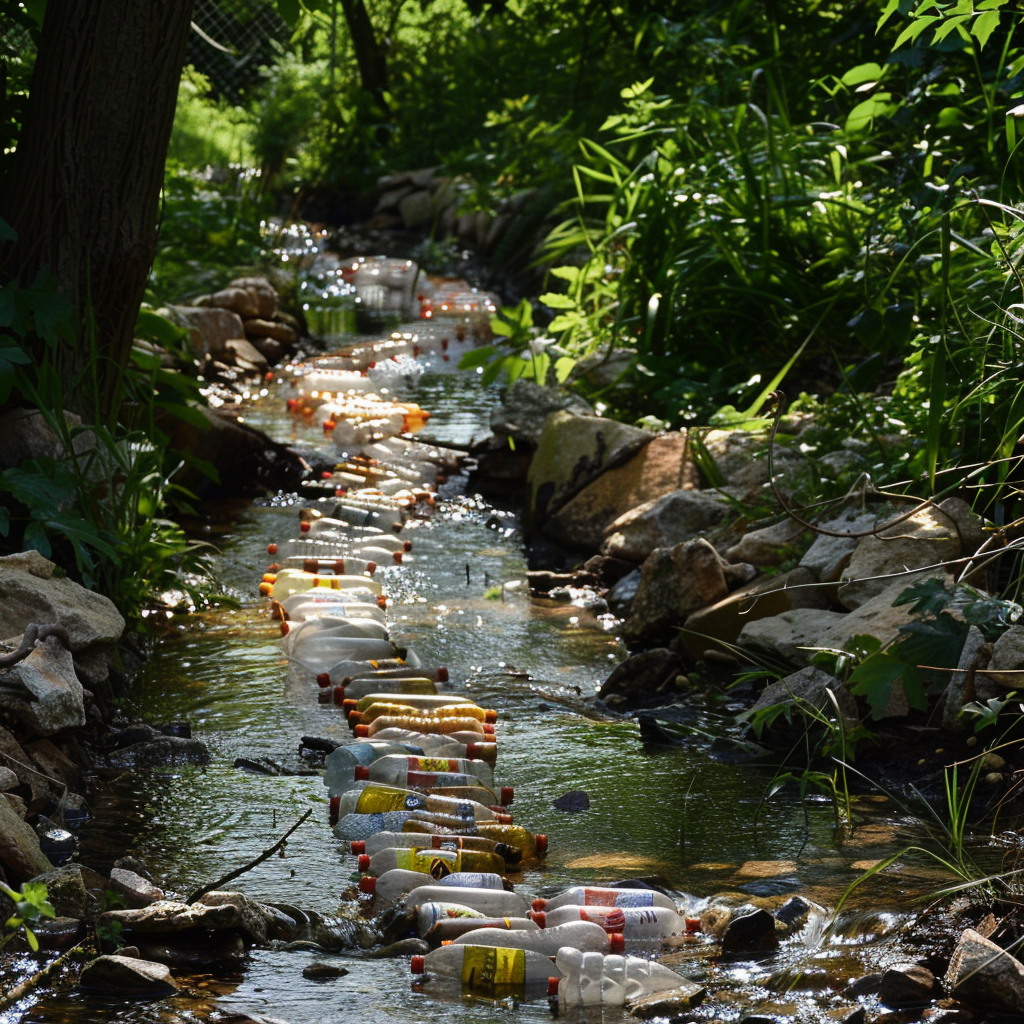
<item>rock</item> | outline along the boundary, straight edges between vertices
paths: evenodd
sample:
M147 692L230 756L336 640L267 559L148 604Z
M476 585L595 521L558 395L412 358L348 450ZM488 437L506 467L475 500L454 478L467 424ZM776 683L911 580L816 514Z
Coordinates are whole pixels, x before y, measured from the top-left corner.
M493 432L502 438L511 437L516 444L524 443L533 446L538 444L547 418L554 412L567 411L579 415L592 415L593 408L577 395L540 386L530 380L520 378L506 390L501 402L491 413L490 427Z
M12 808L6 800L0 800L0 864L9 882L16 886L38 875L53 870L53 865L41 850L38 837L35 832Z
M987 669L994 674L986 674L984 678L1002 689L1013 690L1024 688L1024 625L1013 625L995 641Z
M185 764L204 765L210 762L209 751L200 739L158 735L142 743L135 743L112 752L108 759L111 765L122 767L149 767Z
M244 321L245 334L247 338L260 337L265 337L273 339L290 348L298 342L298 333L294 328L287 324L259 318L254 318Z
M269 365L277 364L284 356L286 352L286 348L281 342L269 337L253 336L248 339L253 346L266 360Z
M965 929L952 955L944 982L946 990L952 997L969 1006L1017 1015L1024 1014L1024 964L996 944L972 929Z
M380 194L374 212L377 213L390 213L396 211L401 200L413 191L413 187L409 184L405 184L400 186L386 190Z
M642 576L640 569L634 569L619 580L608 593L606 598L611 611L620 617L628 616L641 582Z
M225 348L224 353L225 358L240 368L250 371L254 369L263 373L268 367L266 357L245 338L228 339L224 344Z
M624 695L631 706L654 695L668 682L673 682L682 667L678 655L668 648L654 648L628 658L617 666L600 687L598 695L602 700L613 694Z
M124 630L124 620L110 600L62 576L56 566L34 550L0 558L0 639L19 640L29 623L47 624L58 623L66 629L74 653L96 644L117 642Z
M143 877L130 870L124 868L114 867L110 872L109 886L110 890L124 898L126 907L137 908L148 906L165 898L163 891Z
M17 775L19 784L27 789L30 802L42 801L55 804L63 797L64 788L57 783L41 776L38 771L33 770L30 757L7 729L0 725L0 764L5 764Z
M630 510L674 490L695 488L698 483L696 469L689 456L686 432L680 431L656 436L638 452L622 464L608 469L562 506L545 524L544 531L549 538L566 547L587 550L599 549L609 525Z
M20 783L18 776L11 769L4 767L0 767L0 792L7 792L17 787Z
M721 485L729 493L743 500L756 497L767 490L768 474L767 451L768 433L739 430L714 429L701 433L699 442L711 459L713 478L707 478L712 487ZM776 444L774 451L776 483L781 493L790 495L798 482L798 475L806 471L807 459L794 449ZM703 476L704 464L699 457Z
M194 356L200 360L208 356L221 357L226 350L226 342L231 339L245 338L241 317L236 313L219 307L206 307L170 305L159 311L174 323L186 329L189 334L189 343Z
M830 583L838 582L859 542L859 536L831 536L819 533L802 557L799 564L815 573L821 582ZM849 510L843 515L821 523L821 528L837 533L852 535L865 534L875 526L878 517L871 513L861 513L857 510Z
M257 314L261 319L270 320L275 317L278 307L278 295L277 291L267 278L262 276L249 276L235 279L230 283L230 287L241 288L251 292L256 298L258 307Z
M258 317L260 305L256 294L248 289L235 286L230 286L212 294L201 296L193 301L195 307L217 307L226 309L237 314L240 318Z
M590 799L587 792L580 790L573 790L566 793L553 801L552 806L557 810L571 813L588 810L590 807Z
M430 191L424 189L411 192L401 198L398 204L398 210L403 226L407 230L416 230L429 224L433 218L434 212L434 204Z
M831 719L835 712L835 706L829 694L834 696L847 728L855 725L859 719L857 704L853 696L839 680L820 669L808 665L803 669L767 686L750 710L749 715L753 716L759 711L782 704L793 705L809 705L825 714ZM789 736L794 730L780 717L769 727L769 734ZM803 732L802 723L797 722L797 730Z
M942 727L951 732L963 732L968 726L960 717L964 704L973 699L972 685L973 677L972 671L982 663L988 650L984 636L976 625L969 628L958 663L956 672L952 674L942 698Z
M721 523L731 511L728 500L716 492L681 489L671 492L653 501L646 502L623 514L609 526L606 537L601 546L601 553L613 557L640 562L644 561L655 548L667 548L695 538L704 531Z
M78 943L86 935L87 929L84 921L76 918L61 916L57 916L53 918L41 918L32 924L32 930L36 937L41 949L52 950L62 950L67 949Z
M68 454L62 436L52 428L42 412L32 409L11 409L0 414L0 435L4 441L0 454L0 470L18 466L31 459L51 459L61 462ZM95 446L95 438L91 431L76 433L72 441L72 446L77 453L82 453ZM81 417L69 411L64 411L63 416L69 428L80 428L82 423Z
M810 570L798 567L788 572L766 578L762 578L729 594L720 601L694 612L686 619L680 641L686 654L695 661L709 649L725 650L734 645L745 625L756 620L780 615L796 608L827 609L831 606Z
M0 707L16 718L22 726L37 735L49 736L67 729L81 728L86 723L84 691L75 672L72 655L57 637L49 637L39 642L28 656L8 669L0 671Z
M52 779L56 780L69 790L76 793L85 789L81 765L72 759L52 741L44 738L25 744L24 749L29 756L29 762L45 775Z
M950 521L959 537L962 552L967 555L976 553L986 539L983 520L975 513L964 499L957 497L948 497L938 504L938 508Z
M418 938L407 938L389 944L369 952L365 954L368 959L385 959L425 954L430 951L430 945L426 940Z
M302 972L303 977L310 980L321 981L333 980L344 976L349 973L347 968L334 964L330 964L319 961L315 961L304 968Z
M639 1019L664 1018L675 1019L685 1012L699 1006L706 996L706 988L685 980L679 987L648 994L629 1001L628 1008L631 1015Z
M880 527L879 534L862 538L842 574L838 594L840 602L847 608L856 609L897 582L904 589L917 580L945 574L944 564L960 556L959 539L948 518L934 508L925 508L898 522L895 516L887 521L892 525ZM901 572L905 569L923 569L917 573L909 573L896 579L878 578Z
M878 996L881 1002L890 1007L897 1008L925 1005L931 1002L936 986L935 976L926 966L910 963L894 965L884 972L879 983Z
M804 532L804 526L788 518L764 528L745 533L738 543L724 552L724 557L731 562L744 562L759 567L775 566L785 561L790 561L801 553L801 537Z
M47 888L47 899L53 906L58 916L77 919L83 919L89 916L94 907L95 902L86 889L81 867L75 864L68 864L61 867L46 871L32 878L32 882L45 884Z
M778 947L774 918L767 910L757 910L752 913L731 917L722 936L722 955L726 956L743 953L772 951Z
M869 973L858 978L852 979L848 982L843 991L843 995L847 998L858 998L862 996L874 995L878 992L882 977L882 973Z
M106 992L119 997L156 998L176 993L179 987L174 980L168 967L164 964L117 955L103 955L88 963L82 971L79 983L81 988L92 991Z
M623 630L624 636L629 640L638 640L649 637L670 626L680 624L690 612L721 599L728 592L722 571L723 562L713 547L705 539L688 541L670 548L656 548L644 563L641 572L641 582Z
M853 635L864 634L874 636L885 645L896 636L898 629L913 619L906 605L893 607L892 603L906 587L899 581L853 612L843 613L814 609L798 608L774 617L751 621L744 626L737 640L738 646L749 648L755 652L780 658L796 667L805 665L815 650L823 648L840 650Z

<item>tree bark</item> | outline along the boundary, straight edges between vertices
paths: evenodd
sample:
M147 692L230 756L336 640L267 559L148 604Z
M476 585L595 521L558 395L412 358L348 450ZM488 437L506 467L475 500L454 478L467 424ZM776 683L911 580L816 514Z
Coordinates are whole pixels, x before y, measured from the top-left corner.
M43 269L55 275L58 289L74 303L80 327L78 338L61 367L66 391L72 388L94 349L103 364L98 383L99 409L82 390L66 394L68 407L89 417L106 414L114 397L117 375L128 359L134 326L155 252L163 173L194 0L49 0L21 138L0 197L0 215L16 230L17 240L0 245L0 275L27 285Z
M352 42L362 86L384 111L388 110L385 94L387 90L387 60L384 48L377 39L364 0L341 0L341 5Z

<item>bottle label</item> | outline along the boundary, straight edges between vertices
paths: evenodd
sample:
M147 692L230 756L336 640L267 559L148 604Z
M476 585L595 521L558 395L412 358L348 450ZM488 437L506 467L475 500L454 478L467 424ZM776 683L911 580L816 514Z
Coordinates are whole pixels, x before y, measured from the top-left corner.
M458 851L440 850L424 850L413 848L395 850L396 867L428 874L435 879L439 879L460 870L461 864L461 858Z
M412 771L433 772L456 772L459 766L457 760L443 758L421 757L409 757L408 762L408 769Z
M463 994L498 1000L513 997L523 998L525 994L525 983L526 967L524 950L466 945L464 949L461 980Z
M371 813L401 810L414 810L423 809L426 805L422 795L407 792L403 790L372 787L368 787L361 792L355 807L356 813Z
M583 892L583 904L592 906L637 907L653 906L654 900L654 892L631 892L620 890L595 888L597 889L585 888Z

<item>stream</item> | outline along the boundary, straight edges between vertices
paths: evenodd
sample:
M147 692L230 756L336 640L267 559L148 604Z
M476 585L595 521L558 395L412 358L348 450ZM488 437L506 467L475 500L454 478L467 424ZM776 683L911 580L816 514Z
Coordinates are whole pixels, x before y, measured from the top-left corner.
M550 838L547 859L514 878L516 889L535 897L571 884L641 877L656 881L691 905L719 893L781 898L796 893L831 909L862 870L904 844L914 825L880 796L857 799L858 828L839 844L831 801L813 796L802 802L792 786L764 802L772 771L714 759L698 747L643 748L636 719L611 713L595 700L595 690L625 653L615 621L569 605L529 597L522 535L516 509L493 507L452 479L430 518L407 524L413 557L384 570L393 640L413 647L426 664L448 665L452 689L498 711L501 740L496 772L501 784L515 786L514 820ZM265 600L255 594L268 544L295 536L298 510L309 500L284 494L255 502L204 505L203 535L221 549L221 576L240 606L170 620L135 690L130 711L151 722L187 721L211 751L209 767L122 771L96 781L92 819L81 834L80 861L104 872L125 853L141 858L166 892L179 897L251 860L313 806L314 812L283 851L243 875L230 886L256 899L335 913L355 877L355 863L328 828L326 789L297 754L301 735L349 739L338 709L318 704L316 686L290 672ZM42 992L28 1009L1 1019L29 1022L157 1022L218 1020L244 1014L308 1024L356 1013L364 1024L419 1021L440 1013L452 1024L551 1020L547 1002L517 1006L451 1001L412 990L408 958L370 960L358 951L343 955L252 949L232 972L177 974L183 994L153 1002L103 1002L76 992ZM851 898L833 933L811 944L789 942L767 959L725 961L708 955L718 948L702 937L658 958L708 988L708 999L691 1020L738 1020L753 1011L791 1020L825 1022L831 1009L852 1003L836 994L846 979L909 957L900 926L909 919L912 899L938 884L927 865L910 865L879 875ZM477 375L444 364L425 375L411 396L432 414L424 434L461 446L484 436L498 389L482 387ZM319 426L286 414L287 384L274 384L239 407L246 421L301 449L327 445ZM697 709L696 723L712 734L731 707L727 696ZM302 969L315 960L341 963L349 973L326 983L304 979ZM590 809L572 814L553 809L553 800L570 789L587 791ZM283 767L279 776L257 775L232 766L238 757L269 759ZM604 1008L604 1020L626 1020L617 1008Z

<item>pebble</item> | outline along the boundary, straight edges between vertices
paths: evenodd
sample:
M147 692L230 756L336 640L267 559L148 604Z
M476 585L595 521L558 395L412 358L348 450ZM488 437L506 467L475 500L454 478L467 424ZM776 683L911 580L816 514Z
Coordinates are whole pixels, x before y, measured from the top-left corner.
M554 801L552 806L557 810L573 813L590 809L590 799L587 792L580 790L575 790L565 793Z
M348 974L348 969L339 965L331 964L319 961L315 961L305 967L302 971L303 977L310 980L321 981L333 980Z

